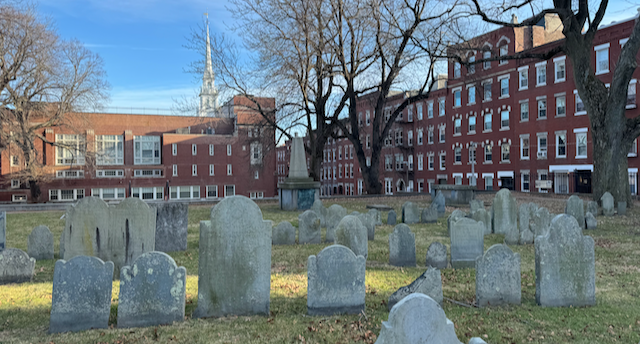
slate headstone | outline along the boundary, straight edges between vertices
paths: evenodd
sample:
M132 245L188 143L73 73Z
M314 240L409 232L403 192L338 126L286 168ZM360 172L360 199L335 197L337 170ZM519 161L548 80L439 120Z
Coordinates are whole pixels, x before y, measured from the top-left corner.
M324 208L323 203L320 199L316 199L313 204L311 208L312 211L316 212L320 219L322 229L326 227L326 222L327 210L328 209Z
M443 194L440 190L436 190L436 194L434 198L433 197L432 206L434 203L437 208L438 214L440 216L444 215L445 211L445 198Z
M441 306L442 306L443 298L442 281L440 272L437 268L430 267L420 276L409 285L400 288L389 297L387 305L390 311L396 304L409 295L415 293L420 293L429 296Z
M210 221L200 221L200 228L198 278L198 303L194 314L195 318L235 315L269 314L270 293L272 232L270 224L263 220L261 209L251 200L243 196L226 197L211 210Z
M519 233L517 221L517 216L518 210L516 201L513 197L508 189L501 189L496 195L493 201L492 208L493 232L497 234L505 234L505 242L508 244L517 244L519 239Z
M37 260L45 260L54 258L54 247L53 236L51 232L47 226L41 225L34 228L30 234L28 238L28 255L33 258Z
M530 223L531 207L529 203L525 203L520 205L519 210L519 239L518 244L523 245L528 244L532 244L534 240L534 235L530 228Z
M290 222L286 221L282 221L276 226L272 227L272 245L294 245L296 240L296 229Z
M327 215L325 219L326 223L326 234L325 241L333 243L335 239L335 230L338 224L347 214L346 209L341 206L337 204L332 204L327 210Z
M416 267L415 235L406 224L397 224L395 227L393 232L389 235L389 243L390 265L397 266L407 266Z
M536 295L536 301L539 305L548 307L577 306L595 305L595 267L594 240L589 236L582 236L582 230L574 217L564 214L555 217L551 223L551 228L547 234L536 238L535 247Z
M438 216L437 208L433 207L427 207L423 209L422 208L421 221L423 223L433 223L437 222Z
M390 225L395 226L397 222L397 215L395 211L396 210L391 210L388 212L387 219L387 225Z
M566 203L565 209L565 213L575 218L583 230L585 228L584 211L584 204L582 199L575 195L569 197Z
M0 252L2 252L6 247L6 212L2 211L1 213L0 211Z
M587 204L587 212L590 212L593 216L597 217L598 215L598 203L595 201L589 201Z
M433 267L441 270L448 267L447 248L445 245L439 242L434 242L429 245L428 250L426 256L426 267Z
M74 332L91 329L107 328L111 308L112 284L114 265L112 261L104 262L100 258L85 256L76 256L69 261L59 260L55 263L53 282L52 303L51 307L49 333Z
M521 279L520 256L518 253L514 253L508 246L501 244L497 244L492 246L480 257L476 261L476 296L478 307L494 306L506 304L514 304L519 305L521 302Z
M482 222L484 227L484 235L488 235L492 233L492 228L491 213L485 209L481 208L472 213L472 218L478 222Z
M332 245L325 248L317 255L308 256L308 285L307 306L309 315L357 314L365 310L365 257L357 256L347 247L340 245Z
M30 282L34 274L36 259L29 257L27 253L17 248L8 248L0 252L0 285L14 283Z
M341 220L336 229L335 236L335 244L341 245L347 247L353 251L356 256L363 256L366 260L368 256L368 249L367 230L360 220L358 216L348 215Z
M484 249L484 228L483 224L468 218L460 218L451 222L451 232L450 236L451 242L451 264L453 268L475 268L475 262L478 257L482 256Z
M469 202L470 208L470 214L474 214L477 211L481 209L485 209L484 201L478 200L472 200Z
M460 218L466 217L467 214L463 211L459 209L455 209L449 216L447 219L447 227L448 235L450 235L451 227L451 223L456 220Z
M532 217L533 221L530 225L530 227L534 235L534 239L539 236L544 235L548 233L553 215L549 212L547 208L541 206L534 214Z
M420 222L420 210L416 204L412 202L408 201L403 204L402 209L402 222L406 224L415 224Z
M618 202L618 215L626 215L627 206L627 202Z
M154 251L142 254L134 261L133 266L126 266L121 269L117 324L119 328L156 326L183 321L185 316L186 278L186 268L177 266L173 258L163 252Z
M592 229L596 229L597 227L597 219L589 212L587 212L585 217L586 229L590 230Z
M601 198L602 212L604 216L613 216L614 214L614 199L612 195L608 192L605 192L602 196Z
M313 210L307 210L298 216L298 233L299 237L298 240L299 244L317 244L321 243L321 233L320 218Z
M358 213L356 216L358 217L367 230L367 236L369 241L373 241L375 238L375 218L370 213L362 214Z
M382 225L382 220L380 211L377 209L370 209L368 212L369 216L370 216L374 219L374 223L377 227L378 226Z
M188 210L188 203L180 202L163 202L159 203L150 203L149 205L156 210L155 243L155 251L167 252L182 251L187 250Z

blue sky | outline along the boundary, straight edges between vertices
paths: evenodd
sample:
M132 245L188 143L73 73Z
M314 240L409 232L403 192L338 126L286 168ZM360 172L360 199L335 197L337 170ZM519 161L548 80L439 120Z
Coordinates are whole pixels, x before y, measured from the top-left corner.
M197 53L182 47L192 29L203 23L204 13L209 12L211 32L233 35L226 26L233 24L232 14L225 9L228 0L39 0L38 7L40 13L53 19L60 35L65 39L76 38L103 58L108 80L112 87L109 107L126 107L170 109L175 99L196 94L199 82L193 75L183 72L189 63L198 59ZM636 14L634 1L610 1L608 13L603 23L608 24L613 20L619 20Z

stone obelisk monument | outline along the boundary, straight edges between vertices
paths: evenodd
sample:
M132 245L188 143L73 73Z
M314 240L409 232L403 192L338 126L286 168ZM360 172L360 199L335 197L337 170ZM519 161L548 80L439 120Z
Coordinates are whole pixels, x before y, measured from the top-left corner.
M315 181L309 176L306 161L306 157L302 138L296 135L292 141L290 162L289 167L289 175L284 181L278 184L280 206L282 210L303 210L311 208L315 200L319 199L320 191L320 183Z

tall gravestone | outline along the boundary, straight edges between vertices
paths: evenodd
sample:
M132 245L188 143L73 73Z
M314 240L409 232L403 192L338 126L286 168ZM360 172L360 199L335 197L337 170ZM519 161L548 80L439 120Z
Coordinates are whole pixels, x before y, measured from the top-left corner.
M34 274L36 260L28 256L29 255L20 249L12 248L8 248L0 252L0 285L4 284L30 282Z
M53 236L51 232L47 226L41 225L34 228L30 234L28 238L28 252L29 256L37 260L45 260L54 258L54 247Z
M468 218L460 218L451 222L451 231L450 235L451 243L451 264L453 268L475 268L475 262L478 257L482 256L484 249L484 226L480 223Z
M271 266L271 224L263 220L261 209L252 200L243 196L232 196L225 198L212 208L209 221L200 221L200 228L198 286L198 304L194 314L196 318L234 315L269 314Z
M360 220L367 230L367 237L369 241L373 241L375 238L375 214L371 214L369 211L369 213L363 214L358 214L356 215Z
M394 305L409 295L415 293L420 293L428 296L435 300L440 305L442 305L443 299L442 281L440 272L437 268L430 267L420 276L409 285L400 288L390 296L387 305L390 311Z
M493 232L497 234L505 234L505 242L510 245L518 243L519 237L519 233L517 221L518 208L515 200L508 189L501 189L496 195L493 201L492 208Z
M298 233L299 237L298 240L299 244L317 244L321 243L321 225L319 216L314 211L308 210L298 216Z
M446 201L444 196L442 192L439 190L437 190L432 202L432 206L435 205L439 216L440 216L444 215L445 211L445 205Z
M155 248L155 251L167 252L182 251L187 250L188 220L188 203L180 202L164 202L160 203L151 203L150 206L156 210Z
M368 254L368 247L367 230L360 220L358 216L348 215L341 220L336 229L335 236L335 244L342 245L352 250L356 256L362 256L367 260Z
M615 211L614 206L614 199L612 195L608 192L605 192L602 196L601 198L602 212L604 216L613 216Z
M368 212L369 216L371 216L374 220L374 222L375 226L379 226L382 225L382 221L381 214L379 210L374 208L375 209L370 209Z
M534 240L534 235L530 228L531 214L532 209L531 204L525 203L520 205L519 210L519 217L518 215L519 223L519 239L518 244L523 245L528 244L532 244Z
M319 217L321 222L321 227L325 228L326 226L326 222L327 210L323 205L323 204L322 200L318 199L316 199L313 204L311 208Z
M395 226L397 222L397 215L395 211L396 210L391 210L388 212L387 219L387 225L390 225Z
M476 261L476 296L478 307L494 306L506 304L514 304L519 305L521 302L521 280L520 255L512 251L508 246L501 244L497 244L492 246L480 257Z
M126 266L121 269L117 324L119 328L157 326L184 320L185 313L186 279L186 268L177 266L173 258L165 253L155 251L145 253L136 259L132 266Z
M488 235L492 233L492 228L491 213L485 209L481 208L472 213L472 218L477 221L483 223L484 227L484 235Z
M389 236L389 243L390 265L397 266L407 266L416 267L415 235L406 224L400 224L395 226L394 230Z
M408 201L403 204L402 209L402 222L406 224L415 224L420 222L420 210L416 204Z
M323 249L318 255L308 256L308 292L307 299L308 315L357 314L365 310L365 257L357 256L347 247L340 245L333 245Z
M445 245L439 242L434 242L429 245L428 250L426 256L426 267L434 267L441 270L448 267L447 248Z
M296 229L290 222L286 221L282 221L276 226L272 227L272 245L294 245L296 241Z
M2 252L6 247L6 212L2 211L1 213L0 211L0 252Z
M551 228L547 234L536 238L535 247L536 295L536 301L539 305L548 307L577 306L595 305L595 265L594 240L589 236L583 236L582 230L574 218L564 213L555 217L551 223Z
M315 200L319 199L320 192L320 183L313 180L308 173L303 139L298 137L296 132L296 136L292 140L290 161L289 166L289 173L286 179L282 182L278 183L280 208L284 210L306 210L311 208Z
M534 235L534 238L539 236L548 233L551 222L553 215L549 212L547 208L543 207L539 207L535 212L532 217L533 222L529 225Z
M327 210L326 225L327 225L325 241L333 243L335 239L335 230L338 224L346 215L346 209L341 206L336 204L330 206Z
M53 283L52 302L49 329L49 333L74 332L91 329L107 328L111 308L112 284L114 269L113 261L103 262L100 258L85 256L77 256L68 261L58 260L55 265Z
M584 204L582 199L575 195L569 197L566 203L565 210L566 214L574 217L577 221L580 227L583 229L585 228L585 221Z
M452 222L457 220L460 218L466 217L466 213L463 211L459 209L455 209L449 216L447 219L447 232L449 236L450 234L451 228L451 224Z

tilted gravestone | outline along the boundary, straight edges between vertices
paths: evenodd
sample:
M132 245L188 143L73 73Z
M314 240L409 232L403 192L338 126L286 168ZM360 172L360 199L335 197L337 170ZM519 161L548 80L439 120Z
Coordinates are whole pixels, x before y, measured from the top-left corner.
M200 221L198 280L198 304L194 314L196 318L234 315L269 314L271 266L272 229L269 222L263 220L261 209L252 200L243 196L226 197L211 210L209 221Z
M395 226L397 222L397 215L395 211L396 210L391 210L388 212L387 219L387 225L390 225Z
M365 257L357 256L347 247L340 245L332 245L325 248L317 255L308 256L308 285L307 306L309 315L357 314L365 310Z
M595 217L599 216L598 215L598 203L595 201L589 201L587 204L587 212L589 212Z
M618 202L618 215L626 215L627 206L627 202Z
M374 220L374 222L375 226L379 226L382 225L382 220L380 211L377 209L370 209L368 212L368 213Z
M173 258L163 252L146 252L136 259L132 266L126 266L121 269L117 324L119 328L157 326L182 321L185 315L186 271L185 267L178 267Z
M484 235L488 235L492 233L492 228L491 213L485 209L481 208L472 213L472 218L478 222L482 222L484 227Z
M34 258L29 257L27 253L19 249L13 248L8 248L0 252L0 285L4 284L30 282L34 274L34 270L36 261Z
M482 256L484 249L484 226L478 222L468 218L460 218L451 222L451 231L450 235L451 243L451 264L453 268L475 268L475 262L478 257Z
M323 203L320 199L316 199L313 204L311 208L312 211L316 212L320 219L322 229L326 227L326 223L327 209L323 207Z
M112 284L114 265L111 261L103 262L100 258L85 256L77 256L68 261L58 260L55 265L53 281L52 303L51 307L49 333L74 332L90 329L107 328L111 308Z
M298 240L299 244L317 244L321 243L321 233L320 218L313 210L307 210L298 216L298 233L299 237Z
M584 207L584 203L582 199L575 195L569 197L566 203L565 210L566 214L574 217L577 221L580 227L583 229L585 228Z
M415 235L406 224L398 224L394 229L394 230L389 236L389 243L390 265L397 266L409 266L416 267Z
M505 234L505 242L508 244L517 244L519 239L519 233L517 221L517 215L518 211L517 204L515 200L508 189L501 189L496 195L493 201L492 208L493 232L497 234Z
M375 344L412 344L416 343L443 344L462 344L456 336L454 324L446 316L443 310L437 302L432 298L426 295L419 293L415 293L406 297L396 304L390 311L388 321L382 322L382 327L378 338Z
M367 230L367 237L369 241L373 241L375 238L375 218L369 213L365 213L367 214L358 214L356 215L360 220Z
M188 203L178 202L163 202L161 203L151 203L150 206L156 209L155 251L167 252L182 251L187 250L188 210Z
M434 242L429 245L428 250L426 256L426 267L433 267L441 270L448 267L447 248L445 245L439 242Z
M553 215L549 212L547 208L541 207L533 214L532 218L533 222L529 225L534 235L534 240L539 236L544 235L548 233Z
M54 247L53 236L51 232L47 226L41 225L34 228L30 234L28 238L28 255L33 258L37 260L45 260L54 258Z
M444 215L445 211L445 198L443 194L440 190L437 190L432 202L432 206L435 204L439 217L440 216Z
M0 252L2 252L6 247L6 212L2 211L1 213L0 211Z
M335 204L330 206L327 210L327 215L325 219L326 223L326 234L325 241L333 243L335 238L335 230L338 224L347 214L345 209L339 205Z
M402 222L406 224L415 224L420 222L420 210L416 204L408 201L403 204L402 209Z
M389 297L387 305L389 310L391 310L393 306L409 295L415 293L420 293L429 296L440 305L442 305L443 299L442 281L440 272L437 268L430 267L420 276L409 285L400 288Z
M525 203L520 205L519 210L519 239L518 244L523 245L528 244L532 244L534 240L534 235L530 228L530 223L531 207L529 203Z
M433 223L437 222L438 217L437 208L433 207L427 207L423 209L422 208L421 221L423 223Z
M520 255L512 251L508 246L501 244L497 244L492 246L480 257L476 261L476 296L478 307L494 306L506 304L514 304L519 305L521 302L521 280Z
M595 267L594 240L589 236L582 236L582 230L574 218L565 214L557 215L552 221L550 231L545 235L536 238L535 247L536 295L536 301L539 305L548 307L579 306L595 305Z
M585 216L586 229L590 230L592 229L596 229L597 227L597 219L589 212L587 212Z
M335 236L335 244L342 245L352 250L356 256L362 256L367 260L368 254L368 249L367 230L360 220L358 216L348 215L341 220L336 229Z
M614 214L614 199L612 195L608 192L605 192L602 196L601 198L602 212L604 216L613 216Z
M294 245L296 240L296 229L290 222L286 221L282 221L276 226L272 227L272 245Z
M485 209L484 201L478 200L472 200L469 202L470 208L470 214L474 214L477 211L481 209Z

